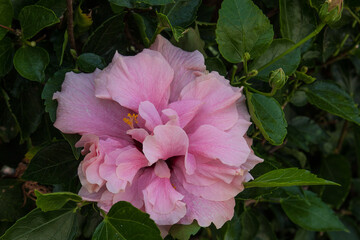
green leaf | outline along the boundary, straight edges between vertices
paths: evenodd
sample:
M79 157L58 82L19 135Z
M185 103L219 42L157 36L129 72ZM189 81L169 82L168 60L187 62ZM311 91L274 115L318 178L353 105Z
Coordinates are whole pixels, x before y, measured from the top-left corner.
M259 57L266 50L273 40L274 32L269 20L253 2L252 0L224 0L219 13L219 19L217 23L216 36L216 40L219 45L219 49L224 58L230 62L235 63L242 62L245 52L250 53L251 59Z
M240 217L242 228L241 234L239 238L240 239L245 240L249 240L254 239L259 229L259 222L256 216L253 211L254 210L248 209L246 209L241 215Z
M46 68L49 63L49 56L47 51L42 48L38 47L31 47L26 46L19 48L16 52L13 60L15 68L21 76L32 81L42 82L45 78L45 74L44 72Z
M24 198L23 193L22 187L22 182L15 179L1 179L0 182L0 221L14 221L26 214L26 210L23 205Z
M223 62L218 58L214 57L209 57L211 58L206 58L205 61L206 67L209 72L213 71L217 71L220 75L225 76L226 76L227 72L226 68Z
M7 27L11 27L12 20L13 16L13 9L12 4L10 0L0 0L0 24ZM8 30L4 28L0 27L0 40L3 39L6 34ZM1 54L1 50L0 52Z
M95 231L93 235L93 240L101 240L105 239L110 240L115 240L119 239L124 240L137 240L141 239L152 240L161 240L160 232L157 227L155 223L149 217L149 215L132 206L129 202L119 202L114 204L107 215L105 217L102 223L99 224Z
M142 13L144 14L132 13L132 15L139 30L139 32L145 46L149 47L151 43L151 40L155 39L154 36L156 31L157 25L157 18L154 17L150 14Z
M322 177L338 183L342 186L341 187L337 186L326 186L322 187L321 194L320 194L323 201L332 205L339 209L349 193L351 180L351 167L349 162L347 158L343 156L339 155L332 155L322 160L321 166L319 175Z
M70 71L68 70L70 69L65 69L55 72L55 73L46 83L43 89L41 96L42 99L45 100L45 111L49 113L50 118L52 122L55 122L56 118L57 101L53 99L53 94L56 92L61 90L61 86L64 80L66 72Z
M296 43L307 36L316 29L316 20L317 22L316 16L313 11L305 1L301 0L279 0L280 20L280 29L282 37L290 40Z
M290 186L313 185L339 185L337 183L319 178L307 170L303 169L291 168L285 169L279 169L271 171L259 177L254 180L249 182L245 182L244 185L246 188L257 187L286 187Z
M281 205L286 214L294 223L307 230L316 231L344 231L345 227L338 218L328 205L323 202L312 192L308 191L304 191L306 199L300 198L296 196L292 196L286 199L282 199Z
M157 28L162 30L163 29L169 29L172 31L174 39L177 41L182 37L185 31L182 27L176 26L172 26L171 22L170 21L167 17L167 16L161 13L157 13L158 21L158 26Z
M0 239L3 240L55 240L74 239L77 229L77 219L76 214L72 208L68 209L64 209L53 211L47 212L43 212L37 208L29 213L24 217L20 219L10 228L6 232Z
M96 68L101 69L101 70L106 67L106 65L105 60L101 57L93 53L84 53L80 55L77 60L76 63L80 70L81 70L84 72L89 73L94 72Z
M79 163L74 157L70 145L65 141L59 141L50 144L39 151L34 157L31 161L22 178L26 180L36 181L43 184L60 184L67 180L68 180L75 176L77 172L77 167Z
M36 204L38 208L39 208L44 212L58 210L62 208L67 202L71 201L75 202L79 202L83 199L82 198L76 194L69 192L59 192L53 193L43 194L38 191L35 190L35 194L37 198L36 200Z
M72 149L73 154L77 161L80 158L81 148L77 148L76 149L75 144L80 140L81 136L77 134L66 134L62 133L62 135L67 142L68 142Z
M261 95L262 94L247 92L246 95L250 114L252 119L263 135L271 144L276 145L281 145L287 133L286 126L287 128L287 123L285 119L284 112L279 104L274 98Z
M189 240L191 235L195 235L200 229L201 228L195 220L192 224L188 225L176 224L170 227L169 233L176 239L183 240Z
M197 51L201 52L205 57L206 55L206 54L204 50L205 44L205 43L201 38L197 26L196 29L192 28L188 28L184 33L182 37L180 38L178 42L174 42L174 45L186 51L192 52L197 50Z
M265 80L267 80L271 71L281 68L283 69L286 75L290 75L295 72L301 60L300 49L298 48L275 62L269 66L263 69L265 65L280 55L295 44L291 41L286 39L275 39L272 43L268 49L258 58L251 64L250 69L256 69L260 71L256 77Z
M360 125L360 120L359 111L350 95L342 89L336 85L332 83L323 81L317 81L312 84L302 88L306 92L309 102L319 108L333 114Z
M52 10L56 15L56 16L60 18L63 14L65 11L67 7L67 3L66 0L39 0L36 4L47 8Z
M201 3L201 0L175 0L175 2L170 4L165 5L161 12L162 13L167 16L172 26L177 26L185 28L186 27L193 23L196 18L196 15L199 7Z
M123 15L117 15L108 19L99 26L89 37L85 43L82 52L91 52L100 56L104 58L107 62L111 61L111 60L114 55L116 50L124 54L128 45L128 41L124 33L124 24Z
M34 5L30 5L32 6L27 6L22 9L19 14L19 19L24 38L29 39L36 35L38 32L45 28L60 22L60 21L54 12L51 10L42 6Z
M5 38L1 40L0 41L0 77L2 77L6 75L11 70L13 65L12 63L13 61L12 60L14 53L14 49L13 44L9 38ZM0 6L1 8L1 4Z
M115 5L117 6L131 8L135 8L139 6L140 4L159 5L164 5L175 2L173 1L175 0L109 0L110 3Z

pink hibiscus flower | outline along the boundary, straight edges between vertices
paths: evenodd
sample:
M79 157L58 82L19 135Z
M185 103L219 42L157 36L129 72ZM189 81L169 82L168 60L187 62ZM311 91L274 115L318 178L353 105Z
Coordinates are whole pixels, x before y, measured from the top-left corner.
M148 214L161 228L178 223L191 224L195 219L200 226L206 227L213 223L219 228L233 217L235 202L234 197L243 190L243 182L252 179L248 171L263 160L255 156L251 148L251 139L247 138L246 132L251 123L245 104L245 100L241 89L231 87L226 79L215 72L208 73L204 64L204 57L198 52L186 52L171 45L165 38L159 36L151 47L134 56L122 56L116 53L110 65L102 71L98 70L90 74L67 73L61 91L54 94L54 99L58 100L57 119L54 125L64 133L77 133L83 136L76 146L84 148L82 152L86 156L79 166L78 173L82 186L79 194L86 200L98 202L99 207L107 211L118 201L127 201Z

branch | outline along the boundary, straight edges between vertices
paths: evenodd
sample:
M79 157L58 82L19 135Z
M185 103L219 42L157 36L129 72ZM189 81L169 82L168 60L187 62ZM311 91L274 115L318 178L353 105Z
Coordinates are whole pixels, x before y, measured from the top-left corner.
M69 39L70 45L72 49L77 50L76 48L76 44L74 34L73 16L73 11L72 0L67 0L67 28Z

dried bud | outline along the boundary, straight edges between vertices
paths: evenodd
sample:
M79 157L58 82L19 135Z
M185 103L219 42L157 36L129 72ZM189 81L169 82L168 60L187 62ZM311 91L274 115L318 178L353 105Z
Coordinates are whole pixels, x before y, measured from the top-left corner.
M331 24L335 23L341 19L342 12L343 8L343 0L327 0L321 7L319 14L321 19L324 23Z
M282 68L280 68L275 70L270 73L269 84L273 89L280 89L284 86L286 82L288 77L285 74L285 73Z

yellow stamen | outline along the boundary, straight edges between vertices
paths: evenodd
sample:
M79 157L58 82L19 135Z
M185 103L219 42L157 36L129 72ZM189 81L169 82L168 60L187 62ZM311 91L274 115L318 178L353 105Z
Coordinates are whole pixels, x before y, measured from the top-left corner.
M137 119L138 115L139 114L132 114L128 113L128 118L123 118L123 121L130 126L131 129L135 128L134 127L134 121L137 125L138 121Z

